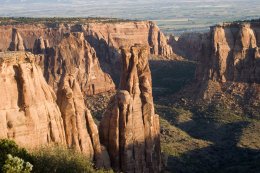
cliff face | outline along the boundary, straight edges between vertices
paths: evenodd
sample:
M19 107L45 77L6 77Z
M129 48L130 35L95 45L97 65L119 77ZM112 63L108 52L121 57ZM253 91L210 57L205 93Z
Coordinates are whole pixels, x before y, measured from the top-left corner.
M67 33L76 32L83 32L85 38L95 50L100 61L102 69L114 77L120 72L120 55L119 47L124 46L139 44L150 46L150 53L157 56L168 57L172 55L172 48L167 44L167 40L164 35L153 22L122 22L120 23L98 23L76 24L61 24L57 25L37 24L12 25L0 26L0 50L4 51L9 49L14 50L22 50L24 49L35 52L42 53L41 47L39 45L44 46L48 45L51 48L58 45ZM34 46L37 40L38 46Z
M100 135L101 143L107 147L111 160L111 165L116 171L131 172L160 172L161 167L159 128L159 116L154 113L154 109L152 93L151 77L151 73L149 68L148 59L149 50L145 47L136 45L136 46L124 48L122 51L122 61L123 69L121 77L120 88L121 90L112 98L108 107L100 124Z
M167 40L163 33L159 29L153 22L124 22L126 23L98 24L91 24L87 25L84 29L86 32L87 39L95 49L98 53L98 57L100 57L106 71L111 71L111 64L113 68L119 66L120 66L120 59L119 52L120 54L119 48L123 46L127 46L137 44L141 44L145 45L150 46L150 53L154 55L158 55L168 57L172 55L172 51L171 47L167 44Z
M230 109L235 110L245 115L259 117L260 104L258 104L260 100L260 81L259 77L260 73L259 60L260 56L259 47L260 43L259 39L260 33L260 26L259 22L245 22L243 23L232 23L220 25L212 27L207 41L198 43L204 45L202 46L208 49L201 49L198 64L196 71L196 82L190 87L186 88L184 95L191 98L195 97L196 100L206 101L207 104L216 102L225 104ZM189 92L190 90L193 94Z
M83 96L96 94L115 89L115 86L110 76L102 71L100 67L98 59L94 50L84 38L84 34L80 32L78 33L72 33L65 36L58 45L52 48L49 48L45 46L48 42L41 39L37 40L34 46L34 51L39 52L45 52L45 58L42 63L44 70L44 75L48 83L56 90L58 85L62 79L63 75L67 73L71 73L76 75L75 77L78 83L83 94Z
M43 77L41 70L35 63L35 58L33 54L22 52L11 52L7 53L0 53L0 82L1 80L0 91L1 96L0 103L0 138L7 138L15 140L19 144L26 147L32 148L54 143L65 144L64 128L60 111L56 103L56 98L55 94Z
M94 157L97 167L103 167L107 168L110 167L110 162L109 157L106 150L101 145L99 141L99 135L97 127L93 120L92 116L90 112L85 105L83 96L81 91L80 86L75 78L75 74L69 73L65 75L65 76L60 84L58 92L58 97L57 101L61 112L64 124L66 141L69 148L72 148L82 152L91 158Z
M211 39L210 37L211 45L209 53L203 53L206 55L200 60L202 65L198 67L197 72L197 79L200 80L209 80L207 79L223 82L231 81L235 82L256 83L260 83L259 76L260 72L258 60L260 56L259 51L259 40L257 40L258 36L260 33L260 25L256 23L244 23L240 24L228 24L221 26L216 26L211 29Z
M92 118L90 111L86 108L80 86L75 78L76 73L66 72L62 78L58 90L58 95L57 100L54 92L46 82L39 66L35 63L40 57L27 52L18 51L16 52L10 52L0 53L0 79L1 83L0 90L1 97L0 102L0 139L5 138L14 140L19 144L28 148L33 148L51 144L57 144L66 146L82 152L91 159L95 159L96 167L110 167L110 162L108 154L105 148L100 145L98 129Z
M210 48L209 49L210 43L210 34L208 33L185 33L180 36L181 37L170 36L168 42L171 46L174 53L185 58L189 60L195 61L199 61L202 56L204 56L205 52L207 52Z

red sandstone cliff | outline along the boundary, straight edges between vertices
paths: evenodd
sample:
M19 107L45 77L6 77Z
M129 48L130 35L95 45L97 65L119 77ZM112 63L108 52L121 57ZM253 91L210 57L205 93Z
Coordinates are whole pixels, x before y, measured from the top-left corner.
M100 61L102 69L114 77L119 73L120 61L120 53L119 48L122 46L126 46L136 44L142 44L150 47L150 53L157 56L168 57L172 55L172 48L168 45L167 40L163 33L159 29L157 25L152 22L139 21L141 22L97 23L75 24L28 24L6 25L0 26L0 51L25 49L33 52L42 53L40 45L43 47L47 45L51 48L58 45L67 33L78 32L83 32L85 38L95 50ZM38 42L38 46L34 45Z
M259 38L260 34L260 23L256 21L254 22L227 23L211 27L207 40L197 43L208 49L201 49L199 54L198 65L196 71L196 81L192 86L185 89L183 93L188 97L194 97L198 100L206 101L206 103L217 102L222 102L230 109L236 110L244 113L244 115L257 116L260 109L259 103L260 99L260 69L259 65L260 54L259 50L260 42ZM193 95L190 91L193 91Z
M44 79L40 68L35 64L35 60L37 57L30 53L20 52L9 52L7 53L0 53L0 79L1 83L0 88L0 93L1 97L0 102L0 138L7 138L15 140L19 144L29 148L39 147L44 145L57 143L61 145L65 144L65 136L63 123L60 111L56 103L56 96L54 92Z

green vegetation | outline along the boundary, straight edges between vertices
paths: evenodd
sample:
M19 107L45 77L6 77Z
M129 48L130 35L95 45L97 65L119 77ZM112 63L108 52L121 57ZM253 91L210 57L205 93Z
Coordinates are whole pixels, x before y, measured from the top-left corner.
M31 155L23 148L19 148L17 144L13 141L8 140L4 139L0 140L0 168L2 168L4 166L5 162L8 158L8 154L11 154L13 156L18 157L22 159L26 162L30 162L33 160ZM2 171L1 169L0 172Z
M7 155L7 161L6 159L5 163L2 168L2 172L5 173L30 173L32 170L33 166L28 162L26 162L22 159L18 157L14 157L10 154Z
M189 99L178 99L183 97L179 94L181 90L193 80L195 71L196 64L192 62L182 61L151 61L151 67L154 90L154 98L156 113L160 115L161 131L161 142L162 150L168 157L168 162L167 171L175 173L256 173L260 172L260 136L260 121L254 116L245 116L242 109L230 109L229 104L218 102L207 103L205 102L190 102Z
M38 150L30 152L30 153L23 148L18 147L18 146L15 142L8 140L4 139L0 141L0 167L4 169L0 170L4 173L16 173L15 170L23 170L23 173L30 172L30 167L29 163L31 163L33 167L32 172L37 173L50 173L54 172L59 173L65 173L63 172L70 173L113 173L109 169L108 171L104 170L95 170L94 166L84 154L75 151L60 147L56 146L46 148L42 148ZM13 170L14 172L10 171Z
M32 153L33 157L34 172L37 173L55 172L60 173L68 172L69 173L100 173L109 173L113 171L94 170L94 165L93 165L86 156L80 153L73 150L69 150L65 148L59 147L55 147L51 148L42 148Z
M122 22L137 21L135 20L120 19L114 18L107 18L97 17L79 18L73 17L69 18L59 17L54 17L50 18L44 17L40 18L26 17L0 17L0 25L4 25L13 24L11 25L20 24L49 24L53 25L58 24L72 24L70 23L78 24L97 23L117 23Z

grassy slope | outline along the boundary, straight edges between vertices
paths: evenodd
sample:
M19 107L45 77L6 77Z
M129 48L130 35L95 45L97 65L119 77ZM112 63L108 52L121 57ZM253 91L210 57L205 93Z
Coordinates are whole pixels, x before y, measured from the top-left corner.
M154 93L157 113L161 116L161 139L163 151L169 155L168 164L168 172L185 173L223 173L236 172L240 173L249 172L255 173L260 172L260 135L259 130L260 123L258 120L247 118L241 114L237 114L234 110L230 110L221 104L203 105L191 107L181 106L173 103L170 96L171 94L175 94L193 79L195 64L190 62L176 61L172 61L165 62L155 61L151 63L151 67L153 78Z

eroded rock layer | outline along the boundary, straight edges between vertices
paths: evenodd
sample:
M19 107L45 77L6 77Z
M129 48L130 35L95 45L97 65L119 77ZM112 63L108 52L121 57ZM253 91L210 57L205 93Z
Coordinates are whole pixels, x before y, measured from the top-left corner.
M200 59L201 63L197 70L197 79L202 80L209 80L207 79L215 80L221 82L232 81L236 82L255 83L260 83L260 79L259 78L260 72L258 59L260 58L259 45L259 39L257 39L260 33L260 23L232 23L230 24L219 25L211 28L211 39L210 37L211 45L211 51L207 53Z
M221 103L227 107L227 109L235 110L237 114L252 117L259 119L260 115L259 114L260 107L259 103L260 99L260 63L259 65L260 53L259 49L260 43L260 21L250 21L244 22L225 23L221 25L212 26L208 36L208 40L202 40L198 43L203 49L199 50L199 60L196 72L196 81L192 86L188 87L184 90L182 95L184 95L192 100L196 100L195 104L201 101L207 104L211 104L215 105Z
M0 50L4 51L9 49L16 50L21 50L25 49L34 52L40 53L44 52L43 50L46 46L51 48L58 45L67 33L78 32L83 32L85 38L95 50L100 61L103 70L111 75L116 76L120 71L120 52L119 47L124 46L138 44L142 44L150 46L150 53L157 56L168 57L172 55L172 49L168 44L166 38L155 23L146 21L139 21L137 22L133 21L125 22L124 22L100 23L72 24L28 24L6 25L0 26ZM37 41L38 46L34 46Z
M120 53L119 49L123 46L127 46L137 44L142 44L150 47L150 53L154 55L168 57L172 55L172 48L168 45L167 40L163 33L160 30L156 24L152 22L123 22L125 23L120 23L104 24L100 23L90 24L88 26L84 26L85 34L88 40L95 49L102 62L103 67L105 71L112 72L119 72L115 68L120 67Z
M69 73L76 74L75 78L81 89L83 96L96 94L104 92L115 89L115 86L110 76L102 71L100 67L98 59L95 51L88 43L84 38L84 34L80 32L78 33L72 33L65 36L58 45L51 49L46 48L46 41L38 41L39 45L37 50L46 51L44 62L44 74L47 81L57 91L57 86L60 82L64 74Z
M131 172L160 172L161 167L159 130L159 116L154 113L154 109L152 93L151 73L149 68L148 59L149 51L146 46L135 45L135 46L122 49L122 66L123 64L120 86L120 91L112 98L108 107L100 124L100 135L101 143L107 147L111 160L111 165L116 171Z
M106 149L101 146L99 140L99 135L97 127L93 120L92 116L89 110L85 106L84 100L83 96L81 92L80 86L75 78L75 74L68 73L62 80L62 82L59 87L58 93L58 97L57 101L60 108L64 124L66 141L69 148L73 148L85 154L91 158L95 157L96 167L102 167L109 168L110 164L109 158Z
M24 52L7 52L5 53L0 53L0 93L1 97L0 102L0 138L6 138L14 140L20 145L31 148L38 147L42 145L57 143L61 145L65 143L64 129L61 114L56 102L56 96L54 92L46 82L42 74L40 67L35 64L35 57L33 54Z

